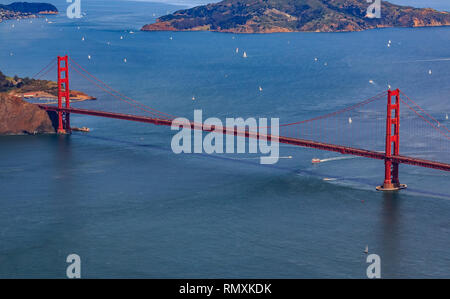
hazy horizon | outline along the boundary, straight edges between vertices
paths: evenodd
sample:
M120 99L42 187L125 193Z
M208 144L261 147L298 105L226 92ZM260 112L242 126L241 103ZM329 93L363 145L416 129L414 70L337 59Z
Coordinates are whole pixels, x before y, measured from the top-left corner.
M387 2L389 2L400 5L404 5L411 6L415 7L428 8L428 7L440 10L445 10L450 11L450 1L446 0L391 0ZM192 7L200 5L204 5L210 3L216 3L221 1L205 0L148 0L127 0L130 1L153 2L164 3L176 5L184 5L190 7ZM360 0L365 1L367 0Z
M440 10L450 11L450 1L446 0L391 0L387 2L389 2L400 5L404 5L423 8L432 8ZM164 3L174 5L182 6L191 7L208 4L209 3L216 3L222 0L213 1L215 0L122 0L125 1L148 2L159 3ZM60 2L67 2L64 0L57 0L59 1L51 0L11 0L7 1L3 0L0 0L0 4L10 4L14 2L28 2L49 3L55 5L60 4ZM365 2L367 0L360 0ZM84 0L80 0L83 2Z

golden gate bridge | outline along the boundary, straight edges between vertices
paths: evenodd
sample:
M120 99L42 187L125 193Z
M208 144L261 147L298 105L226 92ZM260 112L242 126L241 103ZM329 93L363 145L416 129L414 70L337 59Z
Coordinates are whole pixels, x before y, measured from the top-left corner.
M444 171L450 171L450 130L440 121L427 112L399 89L389 90L337 111L305 120L280 125L279 136L252 131L246 128L206 126L200 123L190 122L191 129L218 133L277 142L285 144L380 160L384 161L385 168L383 184L376 189L383 191L393 191L407 188L399 179L399 165L404 164ZM53 60L33 77L40 78L57 68L58 105L38 104L43 110L56 112L58 119L57 133L62 134L71 133L70 114L79 114L167 126L173 126L176 116L164 113L124 95L97 78L68 56L57 57L57 63ZM69 81L69 66L83 78L113 98L139 112L131 113L119 113L102 109L87 109L71 107ZM411 154L400 155L400 140L412 150ZM402 131L399 127L402 119ZM400 110L400 105L407 108ZM424 159L423 155L432 157Z

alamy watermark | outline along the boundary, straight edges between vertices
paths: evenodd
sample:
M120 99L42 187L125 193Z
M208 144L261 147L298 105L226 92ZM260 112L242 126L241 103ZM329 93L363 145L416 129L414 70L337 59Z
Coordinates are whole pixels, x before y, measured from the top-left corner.
M381 0L366 0L367 2L372 4L367 8L366 17L369 18L381 18Z
M171 143L172 151L177 154L184 153L205 153L209 154L218 153L246 153L246 143L245 138L253 139L248 142L248 153L256 154L258 151L265 156L260 156L260 164L274 164L278 162L279 158L279 118L271 118L270 126L268 126L267 118L260 118L258 122L255 118L226 118L225 127L219 118L209 118L203 121L202 110L194 110L194 121L192 122L185 118L177 118L172 121L171 130L180 130L173 137ZM207 131L207 135L203 137L203 131Z
M81 0L66 0L67 3L71 3L67 8L66 13L67 17L71 19L77 18L81 18L82 17L81 10Z
M381 259L379 255L375 254L369 254L366 259L366 263L370 263L370 264L367 268L366 273L367 277L371 279L376 278L381 278Z
M69 254L66 259L66 262L70 264L67 266L66 273L67 278L81 278L81 260L79 255L75 254Z

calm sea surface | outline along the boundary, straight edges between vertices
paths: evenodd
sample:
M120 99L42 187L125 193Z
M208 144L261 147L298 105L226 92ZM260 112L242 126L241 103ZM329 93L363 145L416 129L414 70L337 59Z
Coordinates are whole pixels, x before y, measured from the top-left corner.
M337 154L281 145L280 156L293 156L272 166L262 166L257 159L236 155L175 155L169 147L173 133L168 128L122 121L73 115L72 124L91 128L91 133L66 136L0 136L0 277L65 277L67 254L75 253L82 257L82 277L154 277L167 278L241 277L290 278L313 277L365 278L367 265L363 251L367 244L370 252L381 256L382 277L448 277L450 273L450 176L446 173L407 166L401 166L401 181L410 185L409 189L396 194L375 192L374 187L383 181L383 162L357 158L312 165L311 158L333 158ZM162 4L113 1L83 1L83 10L87 15L79 21L65 18L65 1L58 1L62 15L36 20L9 21L0 24L0 70L9 75L32 76L56 56L67 54L101 79L125 94L162 111L192 118L194 109L203 109L204 117L279 117L281 123L308 118L337 110L385 90L389 84L412 96L440 120L450 111L450 28L390 29L331 34L303 33L259 35L239 35L203 32L139 32L140 27L161 15L181 8ZM99 101L87 105L109 105L87 82L73 75L71 87L99 96ZM248 53L247 60L235 53L236 47ZM337 181L323 181L324 177L334 177ZM51 72L46 79L56 79Z

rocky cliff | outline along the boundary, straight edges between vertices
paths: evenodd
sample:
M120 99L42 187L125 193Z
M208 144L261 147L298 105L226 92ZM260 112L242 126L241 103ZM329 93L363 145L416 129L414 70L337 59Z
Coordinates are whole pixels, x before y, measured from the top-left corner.
M327 32L358 31L375 28L392 27L408 27L441 26L450 25L450 13L437 11L432 9L420 9L411 7L395 5L385 1L381 1L381 18L369 18L367 14L370 3L364 0L225 0L218 3L201 6L179 11L159 18L156 23L143 26L142 31L189 31L204 30L224 32L243 33L295 32L302 31Z
M56 133L55 124L56 115L49 113L35 105L24 101L19 98L10 96L0 92L0 135L32 134L49 134Z

